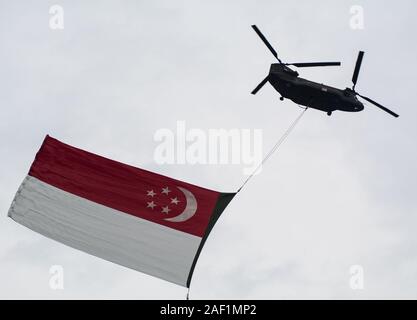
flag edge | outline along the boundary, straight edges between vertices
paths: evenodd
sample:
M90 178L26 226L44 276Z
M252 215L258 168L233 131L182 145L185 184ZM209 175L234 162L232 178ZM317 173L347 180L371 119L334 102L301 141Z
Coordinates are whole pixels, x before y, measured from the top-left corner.
M197 262L205 243L209 236L217 221L237 193L219 193L218 199L211 215L206 229L199 246L196 252L194 259L190 268L189 274L187 278L186 287L190 288L192 278Z

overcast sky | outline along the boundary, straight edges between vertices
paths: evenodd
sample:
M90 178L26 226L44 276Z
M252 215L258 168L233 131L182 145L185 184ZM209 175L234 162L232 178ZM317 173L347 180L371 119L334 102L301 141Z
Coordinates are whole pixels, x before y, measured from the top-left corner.
M301 110L289 101L280 102L277 93L267 84L255 97L249 93L267 73L274 58L249 26L256 23L286 62L340 60L342 67L300 69L301 76L342 88L349 86L358 50L366 51L356 90L399 112L400 117L396 119L372 106L359 113L336 112L330 117L316 110L308 110L299 125L280 150L235 198L220 218L202 252L194 273L190 295L192 299L236 298L249 299L328 298L417 298L417 199L416 102L417 46L414 40L417 27L415 1L284 1L12 1L0 0L0 101L1 105L0 238L0 298L66 298L184 299L186 289L80 252L37 234L7 218L8 208L45 135L49 134L67 143L107 157L205 187L226 192L236 191L246 177L242 173L243 165L157 165L154 160L154 131L163 128L175 130L177 120L185 120L188 128L262 129L264 154L271 147ZM49 286L51 264L64 267L64 290L52 290ZM51 30L49 8L56 3L64 9L64 30ZM364 8L364 30L350 29L350 7L357 4ZM360 264L364 271L364 290L351 290L349 268Z

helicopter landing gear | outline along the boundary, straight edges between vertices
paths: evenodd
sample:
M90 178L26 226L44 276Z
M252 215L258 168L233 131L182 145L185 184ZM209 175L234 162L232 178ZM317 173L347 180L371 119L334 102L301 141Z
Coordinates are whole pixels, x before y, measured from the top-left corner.
M284 101L284 97L281 96L279 99L281 100L279 101Z
M327 114L329 116L331 116L332 112L330 111L328 111Z

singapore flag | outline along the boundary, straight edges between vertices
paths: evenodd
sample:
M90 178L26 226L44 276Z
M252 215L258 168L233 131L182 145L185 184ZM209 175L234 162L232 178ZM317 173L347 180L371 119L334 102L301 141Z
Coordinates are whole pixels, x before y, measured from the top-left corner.
M189 287L194 268L203 245L216 221L236 193L221 193L117 162L67 145L47 135L29 171L17 192L8 214L12 219L34 231L72 247L113 262L183 286Z

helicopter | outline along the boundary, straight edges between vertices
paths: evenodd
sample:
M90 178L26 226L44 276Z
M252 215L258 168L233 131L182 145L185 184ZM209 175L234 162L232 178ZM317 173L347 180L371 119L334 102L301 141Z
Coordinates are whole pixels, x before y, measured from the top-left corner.
M338 110L348 112L358 112L364 109L363 103L357 98L358 96L395 117L399 115L371 99L358 93L355 89L364 55L364 51L359 51L352 79L353 86L344 90L325 85L299 77L300 74L287 66L302 67L341 66L341 62L321 62L299 63L286 63L282 62L277 53L255 24L251 26L278 61L278 63L271 64L269 73L251 93L255 95L268 81L277 92L281 94L280 100L282 101L286 98L299 105L305 106L307 108L312 108L326 112L330 116L334 111Z

